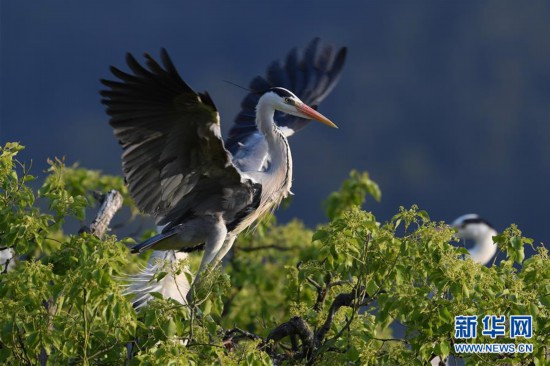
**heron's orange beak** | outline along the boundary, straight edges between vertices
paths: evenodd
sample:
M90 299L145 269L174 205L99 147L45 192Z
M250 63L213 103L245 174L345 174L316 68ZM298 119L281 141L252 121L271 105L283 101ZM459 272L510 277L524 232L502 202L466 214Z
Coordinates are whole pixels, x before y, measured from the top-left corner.
M323 123L329 126L334 128L338 128L336 124L335 124L326 117L317 111L307 105L303 103L299 104L296 104L295 107L303 114L309 118Z

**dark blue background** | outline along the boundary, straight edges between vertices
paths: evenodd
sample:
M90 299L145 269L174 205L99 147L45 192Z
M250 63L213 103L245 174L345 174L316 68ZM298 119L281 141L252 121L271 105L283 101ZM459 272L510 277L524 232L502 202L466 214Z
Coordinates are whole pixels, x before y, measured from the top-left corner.
M76 2L51 0L46 2L26 1L1 1L1 96L0 143L16 140L28 146L22 160L34 159L34 173L42 173L47 157L66 156L68 161L113 174L120 174L120 152L99 99L99 78L109 76L108 65L123 66L125 52L158 54L160 47L167 47L183 77L197 90L208 90L220 109L224 133L229 127L246 92L224 83L223 79L246 85L274 59L283 57L292 46L305 46L315 35L330 43L349 46L348 62L340 83L320 109L341 127L336 131L316 123L291 139L295 165L294 203L278 215L283 221L297 216L311 226L325 220L320 204L328 193L336 189L351 169L368 170L383 190L383 202L366 204L382 221L391 217L401 205L418 204L437 220L451 220L464 213L478 212L500 229L517 222L526 235L547 243L549 235L550 179L550 3L546 1L373 1L369 2L333 1L209 1L195 2L173 1L108 1Z

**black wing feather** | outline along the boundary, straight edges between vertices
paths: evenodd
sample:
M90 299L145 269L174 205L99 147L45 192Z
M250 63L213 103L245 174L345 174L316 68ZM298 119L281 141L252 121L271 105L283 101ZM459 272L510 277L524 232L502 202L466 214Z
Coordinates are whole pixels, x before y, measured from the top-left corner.
M101 91L102 101L107 107L111 125L123 149L123 171L132 196L141 210L156 217L158 224L172 226L180 224L185 220L195 216L216 213L222 214L226 222L233 222L257 204L256 199L260 186L245 178L231 162L231 158L221 139L218 112L208 93L196 93L182 79L175 68L167 52L163 49L161 53L162 66L149 55L145 53L146 67L142 66L130 53L126 58L131 74L112 67L111 71L120 81L101 80L109 89ZM226 192L235 192L238 202L227 202L233 197Z
M243 143L246 139L257 131L255 120L255 109L262 92L272 87L282 87L290 90L308 105L318 106L338 82L345 62L347 50L344 46L336 52L336 48L330 45L322 46L319 38L314 38L306 48L301 58L297 48L292 49L286 57L285 64L281 65L277 60L268 67L265 77L258 76L251 81L249 88L253 91L246 96L241 105L241 111L237 117L229 133L225 146L234 155L240 147L239 143ZM285 126L297 131L306 126L311 121L297 117L277 112L274 117L279 126Z

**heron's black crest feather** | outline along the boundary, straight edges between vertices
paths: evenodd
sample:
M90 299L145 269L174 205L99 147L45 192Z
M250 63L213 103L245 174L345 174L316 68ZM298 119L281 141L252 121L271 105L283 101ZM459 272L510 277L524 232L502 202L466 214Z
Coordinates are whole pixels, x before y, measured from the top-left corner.
M489 227L494 229L493 225L488 221L486 219L479 217L475 217L477 218L471 218L463 220L462 224L464 225L473 224L484 224L488 226Z
M273 92L282 98L288 97L292 97L294 95L291 93L286 89L279 87L274 87L265 91L264 93L269 92Z

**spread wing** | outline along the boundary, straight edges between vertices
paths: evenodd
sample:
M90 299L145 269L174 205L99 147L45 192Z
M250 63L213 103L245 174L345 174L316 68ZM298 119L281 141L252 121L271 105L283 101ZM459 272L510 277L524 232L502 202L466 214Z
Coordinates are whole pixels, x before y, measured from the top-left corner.
M279 61L275 61L268 67L265 77L258 76L252 80L249 86L252 92L246 96L241 105L242 109L230 131L226 143L227 148L234 155L233 162L244 171L257 170L256 164L263 162L267 151L267 147L262 135L258 133L255 122L255 108L260 96L258 92L273 87L282 87L290 90L308 105L317 106L328 95L338 82L344 65L347 51L345 47L338 49L331 45L321 45L320 38L314 38L302 54L294 47L288 55L283 66ZM288 127L282 131L288 136L306 126L311 121L279 112L275 112L275 119L280 127ZM246 159L253 159L253 162Z
M132 55L128 54L126 60L132 73L127 73L111 66L111 71L120 81L101 80L108 89L101 91L102 101L107 107L111 125L123 149L123 171L131 194L139 208L144 212L155 216L159 225L168 225L166 229L196 215L221 213L227 223L237 219L257 204L257 196L261 186L242 176L239 170L234 166L221 138L219 116L215 106L208 94L196 93L182 80L164 48L161 52L162 67L149 54L145 55L147 68L140 65Z

